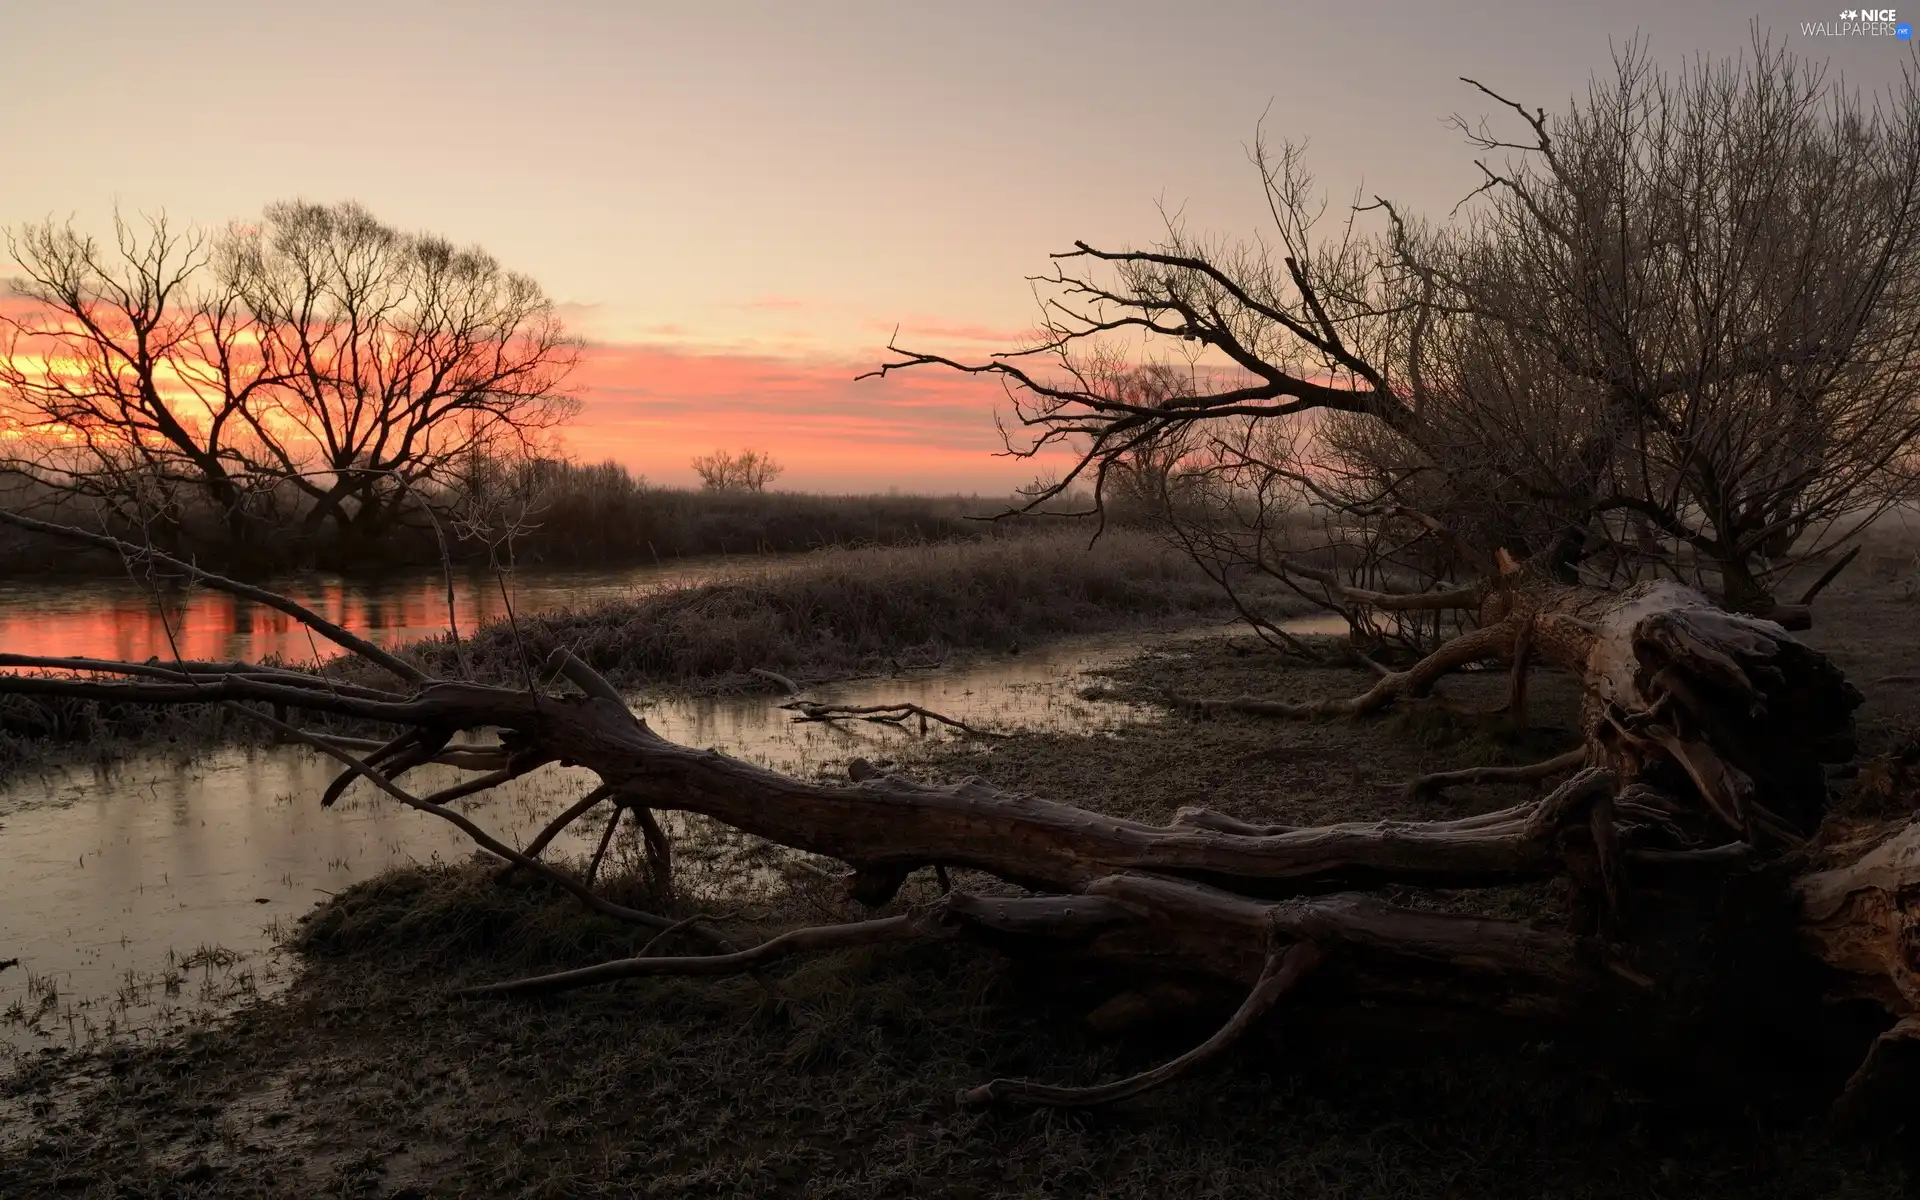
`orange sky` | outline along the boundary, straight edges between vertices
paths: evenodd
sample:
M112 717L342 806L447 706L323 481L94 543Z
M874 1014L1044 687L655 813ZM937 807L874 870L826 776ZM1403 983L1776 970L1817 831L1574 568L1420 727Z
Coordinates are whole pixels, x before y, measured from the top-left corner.
M1812 0L1631 0L1579 5L1528 0L1376 0L1358 8L1275 0L971 0L729 0L698 5L625 0L479 1L453 9L427 0L339 0L322 7L215 0L93 0L83 3L0 4L0 226L55 216L106 233L114 207L216 226L280 199L359 200L387 223L476 243L543 284L590 346L578 378L586 408L570 439L582 458L616 457L663 484L691 484L690 457L717 447L766 447L791 467L781 485L804 489L1003 490L1032 478L1036 465L993 458L996 387L930 374L858 383L897 324L913 345L974 356L1008 345L1035 318L1028 277L1076 239L1112 246L1150 242L1166 208L1197 230L1252 236L1266 218L1244 150L1264 112L1267 133L1310 142L1309 163L1336 202L1377 193L1439 217L1479 181L1449 114L1488 115L1491 105L1456 78L1470 74L1530 103L1559 109L1628 37L1645 35L1660 61L1743 50L1752 20L1870 91L1913 64L1913 48L1885 40L1805 38L1798 25L1838 12Z
M575 379L588 403L582 420L566 437L583 459L618 458L658 482L685 483L691 458L717 448L765 448L788 469L780 484L811 490L1008 491L1064 461L995 459L1004 447L991 415L1006 406L998 384L949 372L920 371L854 382L872 361L711 351L631 342L590 344Z

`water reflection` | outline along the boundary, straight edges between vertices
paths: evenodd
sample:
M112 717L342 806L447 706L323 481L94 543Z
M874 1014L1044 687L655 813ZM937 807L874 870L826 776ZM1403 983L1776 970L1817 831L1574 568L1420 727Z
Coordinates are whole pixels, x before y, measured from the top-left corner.
M104 769L73 769L17 781L0 792L0 842L8 868L0 877L0 960L19 957L20 966L0 973L0 1047L30 1048L160 1028L190 1013L277 987L273 932L329 893L398 864L466 858L471 848L459 831L357 784L334 809L317 806L335 766L302 748L230 749L189 762L154 751ZM1088 729L1132 721L1143 714L1131 706L1083 699L1085 671L1124 658L1137 648L1133 639L1111 637L1055 646L955 669L833 685L811 693L820 699L856 705L908 700L986 728ZM799 776L841 770L851 757L885 758L915 734L887 726L796 723L766 695L695 700L637 698L644 717L663 735L684 744L716 748ZM551 815L585 791L583 772L554 767L461 805L473 818L510 842L524 844ZM465 777L447 767L410 774L408 782L425 791ZM599 830L588 828L555 848L559 854L588 852Z
M95 657L142 661L151 657L214 660L256 660L271 655L298 662L333 656L333 648L285 615L205 588L165 587L157 593L127 577L104 577L83 582L30 578L0 580L0 649L16 654ZM463 631L505 617L509 595L515 612L583 606L604 600L691 585L785 563L775 558L698 559L658 566L604 571L516 571L504 596L499 578L487 573L455 573L453 584L455 615ZM307 576L277 581L272 586L331 620L382 644L397 644L444 632L447 627L447 580L440 574L412 574L373 579Z

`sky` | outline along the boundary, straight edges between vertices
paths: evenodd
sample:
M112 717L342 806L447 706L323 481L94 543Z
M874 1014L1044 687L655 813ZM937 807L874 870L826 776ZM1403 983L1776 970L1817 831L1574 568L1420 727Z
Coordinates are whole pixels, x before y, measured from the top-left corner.
M1313 172L1340 202L1361 190L1438 217L1475 186L1472 154L1445 118L1491 111L1458 77L1472 76L1531 105L1562 108L1625 40L1641 35L1662 64L1743 50L1754 22L1869 92L1895 81L1915 42L1801 34L1802 22L1836 20L1836 0L1465 3L1135 2L588 0L468 4L181 0L0 0L0 226L53 217L104 231L115 208L216 227L280 199L359 200L387 223L477 244L542 284L588 347L574 379L584 410L567 437L580 458L616 458L659 484L691 484L690 458L715 447L768 449L789 468L781 484L801 490L1004 491L1035 476L1036 464L997 456L999 389L962 376L921 371L861 382L897 329L903 344L973 358L1016 344L1035 317L1029 277L1077 240L1115 247L1150 243L1173 210L1194 230L1246 237L1260 228L1262 196L1245 152L1263 118L1270 136L1306 140Z

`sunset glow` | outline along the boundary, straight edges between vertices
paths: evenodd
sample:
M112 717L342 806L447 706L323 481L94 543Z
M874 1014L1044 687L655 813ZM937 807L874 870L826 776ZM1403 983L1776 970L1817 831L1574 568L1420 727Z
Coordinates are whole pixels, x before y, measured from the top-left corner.
M758 447L770 450L790 469L785 483L808 490L1008 490L1066 462L1061 455L1035 459L995 458L1007 448L993 422L994 412L1008 409L1003 391L993 380L925 371L856 381L855 376L873 367L871 362L700 352L647 344L590 345L575 380L589 403L583 420L565 435L581 458L613 457L659 482L683 482L691 457L717 448Z
M1784 37L1812 11L1784 0L1751 5L1375 5L1364 22L1301 6L1223 0L1197 6L1053 4L618 5L484 6L452 23L433 5L343 3L329 22L206 0L184 21L163 7L111 0L95 6L13 6L0 29L0 100L19 118L0 128L0 161L47 166L9 175L0 225L55 217L109 237L114 208L216 230L280 198L357 199L386 222L478 245L543 286L588 347L573 382L585 408L565 440L582 459L615 458L663 485L693 484L688 458L718 447L770 449L788 465L782 488L1004 491L1043 467L997 457L996 386L934 375L853 382L883 359L888 338L972 359L1015 346L1036 315L1029 279L1077 239L1116 247L1150 242L1174 219L1196 231L1255 237L1268 220L1245 149L1256 132L1309 142L1309 163L1334 208L1377 194L1438 220L1480 181L1470 153L1444 119L1490 111L1463 74L1555 110L1637 30L1660 56L1738 53L1759 26ZM1834 69L1865 92L1896 79L1904 56L1869 39L1829 39ZM1113 102L1138 80L1151 80L1153 103ZM164 135L127 138L126 113ZM1309 36L1315 53L1276 57Z

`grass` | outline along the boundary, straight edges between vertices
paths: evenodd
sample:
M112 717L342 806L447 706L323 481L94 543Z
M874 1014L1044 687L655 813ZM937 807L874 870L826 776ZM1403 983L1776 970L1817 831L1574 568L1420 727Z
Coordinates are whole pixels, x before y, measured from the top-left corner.
M1547 1040L1513 1028L1486 1042L1394 1033L1379 1012L1318 1014L1301 1002L1218 1066L1113 1109L1084 1113L957 1109L954 1091L1001 1074L1083 1084L1128 1073L1187 1049L1221 1014L1210 1012L1117 1037L1095 1036L1081 1018L1116 985L961 943L890 948L785 963L755 979L636 981L532 1002L448 1002L450 987L633 953L645 938L529 883L498 887L479 865L407 867L343 891L291 934L302 965L288 992L178 1038L33 1059L0 1083L0 1194L131 1196L1108 1196L1889 1198L1913 1194L1912 1147L1845 1140L1824 1127L1823 1104L1853 1061L1784 1039L1706 1072L1707 1043L1661 1061ZM1436 801L1409 800L1401 786L1413 773L1551 752L1572 734L1576 697L1566 677L1543 674L1533 688L1534 726L1519 732L1410 715L1354 723L1163 717L1107 735L1027 732L989 746L933 739L899 755L910 773L940 780L978 774L999 785L1149 820L1198 802L1250 820L1314 823L1357 817L1452 817L1512 803L1514 788L1464 788ZM842 555L804 584L770 577L738 585L781 614L773 627L794 666L840 669L869 653L812 631L801 596L865 597L896 637L991 641L995 625L950 614L1019 612L1018 596L1082 597L1100 613L1188 610L1144 602L1137 563L1091 593L1057 592L1019 554L1042 554L1036 543L983 577L1001 582L951 596L936 565L915 568L928 596L897 614L865 590L886 555ZM1825 597L1812 640L1866 687L1862 745L1882 754L1920 720L1920 691L1865 682L1920 663L1920 624L1895 586L1862 578ZM1240 639L1171 643L1109 673L1100 690L1121 697L1248 692L1294 698L1359 691L1370 680L1355 670L1283 666ZM831 883L796 870L727 925L742 943L792 924L856 916ZM709 889L670 899L645 896L627 846L617 878L635 903L719 908ZM1504 685L1496 673L1448 681L1449 698L1491 707ZM1519 889L1491 901L1516 916L1545 916L1553 896ZM702 623L736 603L677 598ZM628 620L670 622L681 609L636 607ZM719 681L746 655L697 660ZM909 882L906 902L933 894L925 873Z
M788 492L712 491L650 487L611 461L597 466L549 465L536 525L515 550L524 562L597 565L715 554L789 553L835 546L888 546L971 539L995 534L995 525L978 519L1004 511L1010 502L1001 497L880 494L822 495Z
M487 678L516 678L523 649L537 661L564 645L617 683L635 687L665 681L717 688L744 685L753 667L807 677L844 675L975 652L1011 652L1060 636L1231 615L1224 595L1180 554L1135 530L1112 531L1090 546L1084 530L1065 530L979 541L914 547L822 551L752 576L577 610L530 615L515 627L496 623L471 640L477 670ZM451 646L443 640L415 651L445 673L458 669Z
M900 664L938 662L956 654L1014 652L1052 638L1231 615L1220 592L1181 556L1140 532L1115 530L1090 547L1083 531L1065 530L937 545L822 551L789 559L741 578L567 611L532 613L471 632L467 646L478 678L511 684L521 681L523 654L539 665L554 647L565 645L621 686L636 690L665 687L708 691L769 686L747 675L756 666L810 679L889 670ZM0 696L0 772L47 763L76 752L107 759L139 746L176 745L184 751L257 734L234 717L211 708L180 707L156 712L132 706ZM449 640L441 637L405 651L443 675L456 676L462 668Z
M717 491L656 487L612 461L593 465L544 460L529 466L509 507L526 515L524 530L512 544L514 559L523 564L602 567L722 554L794 553L834 546L900 546L997 536L1013 526L1032 526L1033 518L997 523L981 519L1008 512L1015 499L999 496ZM257 532L256 559L236 561L214 514L188 505L174 532L177 551L207 566L250 573L316 567L350 574L440 563L442 547L431 522L417 514L387 531L373 545L303 540L299 533L300 497L289 494L279 498L277 525ZM123 569L113 554L75 550L67 543L0 525L0 559L15 573L72 574L118 573ZM94 528L98 519L90 506L0 472L0 505L47 520ZM458 560L487 562L489 552L483 540L460 541L448 522L441 531L454 534L449 549Z
M1788 1047L1752 1059L1738 1079L1694 1073L1693 1062L1649 1062L1507 1029L1488 1041L1436 1039L1296 1004L1219 1066L1112 1109L1081 1113L956 1108L955 1091L998 1075L1087 1083L1132 1072L1184 1050L1223 1014L1212 1010L1117 1037L1095 1035L1081 1018L1118 985L962 943L883 948L782 964L756 979L635 981L533 1002L448 1002L451 987L634 953L647 937L528 882L501 886L477 863L402 868L344 891L305 919L290 940L303 966L288 992L165 1043L32 1060L0 1087L32 1132L0 1148L0 1194L292 1196L1104 1196L1892 1198L1915 1181L1898 1148L1833 1138L1821 1122L1824 1077L1811 1084ZM1410 773L1553 747L1574 715L1566 680L1544 676L1535 694L1540 728L1513 734L1432 726L1163 717L1112 736L1026 733L988 747L933 738L900 755L912 774L949 780L967 775L1125 815L1162 820L1181 804L1203 802L1250 819L1309 823L1355 816L1452 816L1512 801L1512 789L1468 789L1439 801L1409 801L1398 788ZM1162 687L1321 694L1365 685L1356 671L1279 667L1241 640L1175 643L1112 671L1103 686L1130 696ZM793 924L861 916L830 882L796 869L726 927L743 944ZM710 894L650 897L623 847L620 898L679 911L722 908ZM1497 698L1499 679L1450 682L1448 692L1470 702ZM925 873L910 881L903 903L934 895Z

